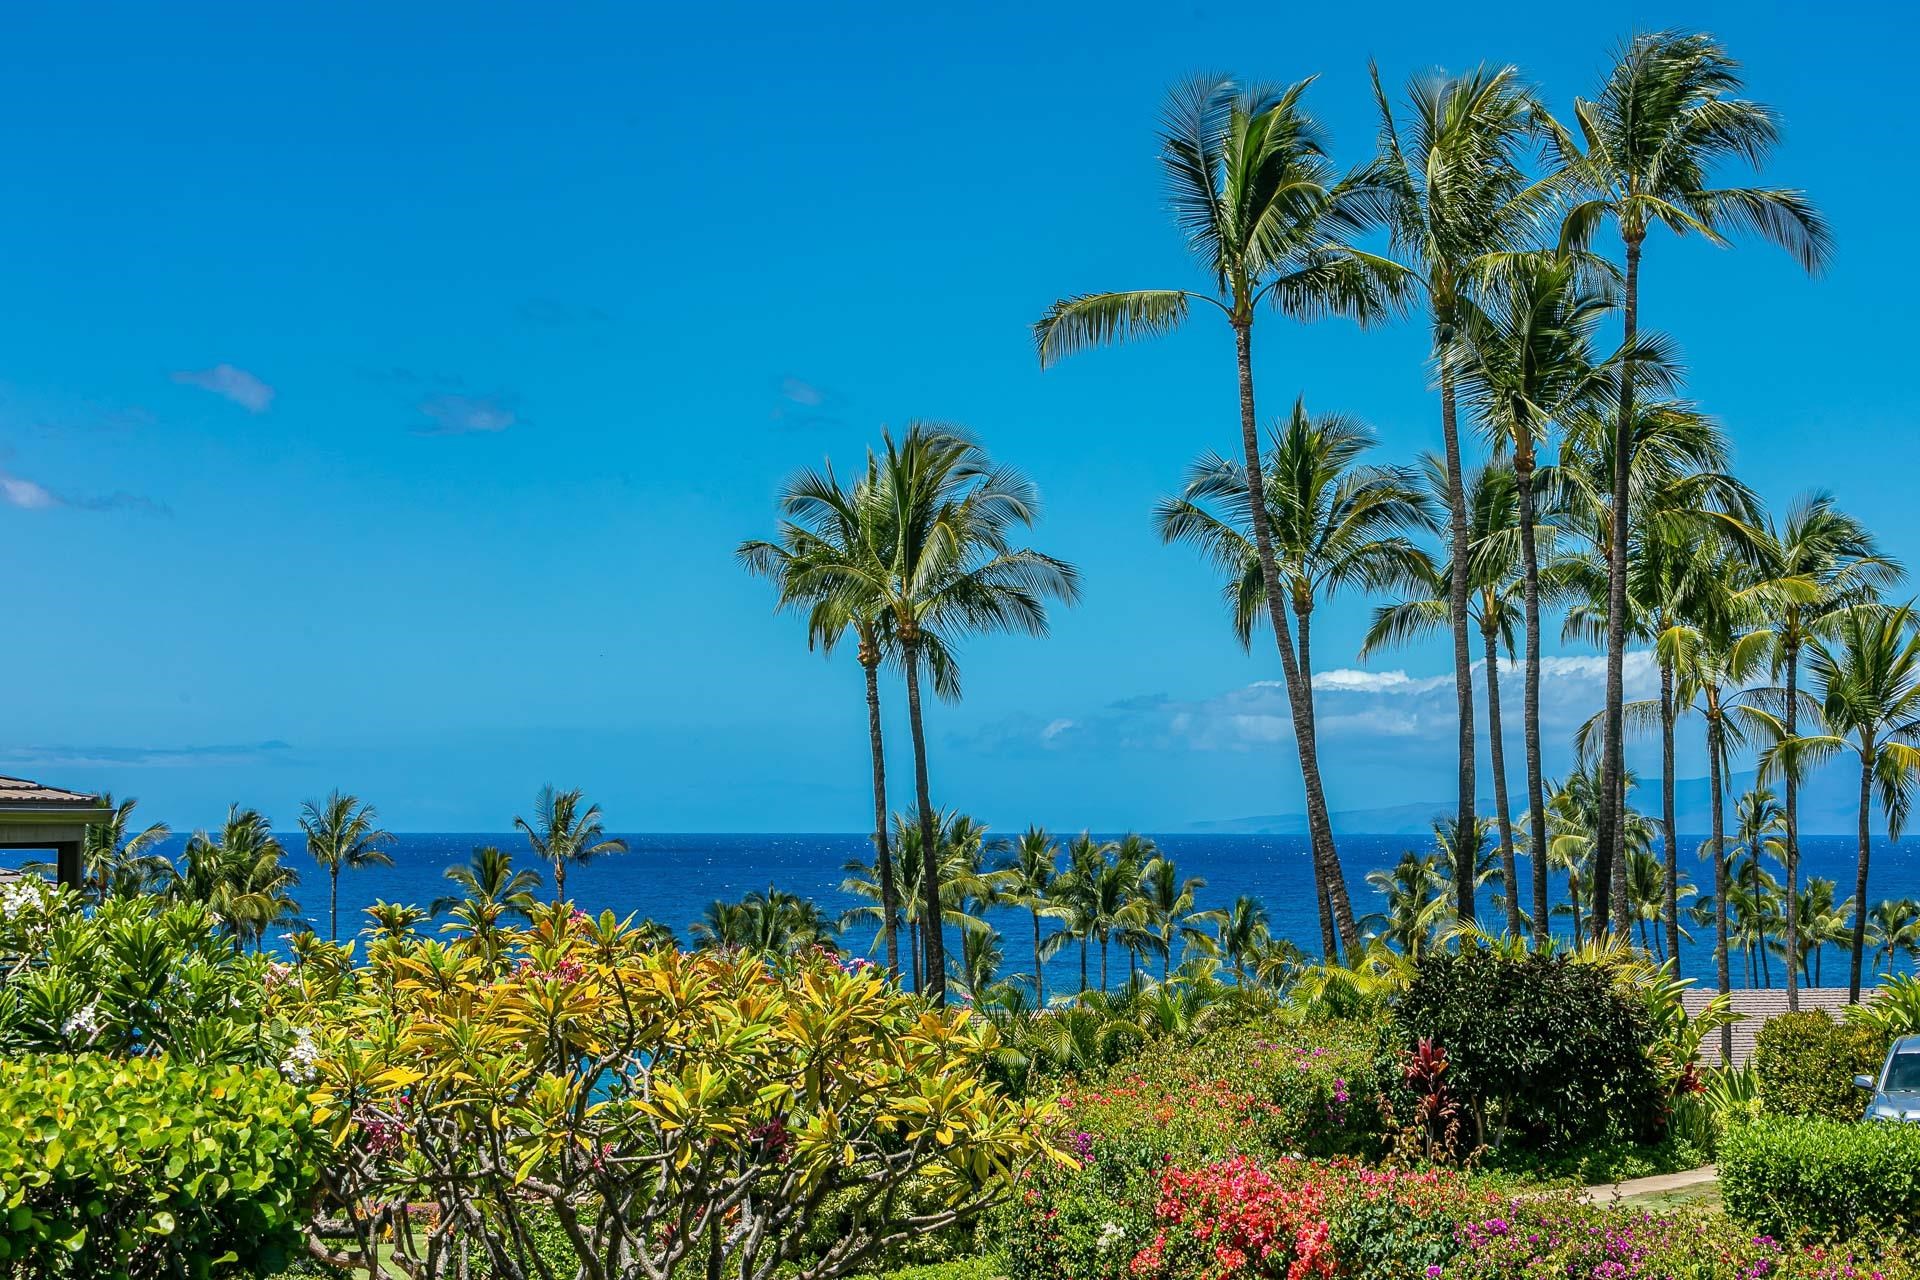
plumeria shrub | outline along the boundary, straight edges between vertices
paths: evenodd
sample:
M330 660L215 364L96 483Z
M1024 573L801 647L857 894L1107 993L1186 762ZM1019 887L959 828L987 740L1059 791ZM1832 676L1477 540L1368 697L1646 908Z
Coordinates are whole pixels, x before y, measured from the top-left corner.
M301 1243L316 1175L316 1152L304 1096L270 1069L188 1064L158 1056L119 1060L101 1055L37 1055L0 1061L0 1202L0 1275L42 1277L252 1276L275 1270Z
M129 1056L165 1053L178 1060L211 1063L271 1063L285 1054L292 1034L272 1013L276 981L287 969L264 955L239 953L216 916L201 904L157 904L151 899L113 899L88 913L72 891L26 878L0 891L0 1053L90 1052Z
M531 1222L550 1220L571 1254L566 1271L613 1280L662 1280L692 1272L764 1280L780 1269L803 1279L852 1272L910 1237L967 1221L1005 1194L1012 1174L1034 1162L1071 1159L1053 1143L1050 1103L1010 1101L984 1079L995 1031L968 1013L933 1011L870 968L813 952L775 962L733 951L682 954L613 919L543 907L526 930L479 918L447 940L379 939L342 987L316 983L317 1116L336 1144L325 1169L334 1257L359 1266L385 1241L413 1275L440 1277L482 1270L517 1280L541 1274ZM809 1232L829 1204L840 1214L841 1233L809 1250Z

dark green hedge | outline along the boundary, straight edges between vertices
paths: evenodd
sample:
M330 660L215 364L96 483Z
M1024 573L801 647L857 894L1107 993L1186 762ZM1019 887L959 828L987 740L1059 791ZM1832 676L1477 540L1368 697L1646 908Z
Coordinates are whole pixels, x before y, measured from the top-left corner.
M1755 1062L1763 1108L1772 1115L1821 1117L1837 1120L1860 1120L1868 1097L1852 1083L1855 1075L1878 1075L1887 1045L1881 1032L1865 1026L1835 1022L1826 1012L1815 1010L1774 1016L1763 1025L1756 1040Z
M1726 1210L1753 1230L1787 1240L1803 1235L1832 1241L1878 1233L1897 1237L1920 1225L1920 1124L1844 1122L1806 1117L1765 1117L1733 1128L1722 1139L1718 1157L1719 1178Z

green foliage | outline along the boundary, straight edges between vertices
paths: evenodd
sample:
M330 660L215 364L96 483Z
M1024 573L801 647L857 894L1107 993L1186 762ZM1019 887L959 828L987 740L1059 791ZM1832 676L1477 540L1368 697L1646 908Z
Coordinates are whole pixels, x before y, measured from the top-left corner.
M72 892L25 880L0 894L0 1053L93 1052L127 1056L161 1053L190 1062L262 1064L279 1060L292 1038L268 1013L274 989L286 970L265 956L240 954L211 910L201 903L180 903L154 910L154 900L110 899L87 916Z
M1848 1022L1868 1027L1876 1031L1888 1042L1898 1037L1920 1033L1920 975L1893 975L1883 980L1882 985L1866 1003L1847 1006Z
M1756 1041L1755 1062L1763 1108L1770 1115L1822 1117L1837 1120L1859 1120L1867 1098L1852 1082L1855 1075L1878 1073L1887 1043L1879 1029L1867 1023L1838 1024L1823 1011L1814 1010L1775 1016L1762 1027Z
M1756 1118L1761 1112L1758 1072L1751 1062L1741 1067L1711 1068L1701 1075L1695 1088L1683 1093L1675 1099L1669 1125L1670 1137L1711 1158L1716 1149L1720 1138L1731 1125Z
M9 1121L0 1132L0 1198L10 1209L0 1220L0 1274L52 1277L253 1275L279 1266L299 1241L316 1173L306 1106L293 1087L266 1070L200 1066L158 1058L120 1061L91 1056L36 1056L0 1062L0 1111Z
M1829 1241L1873 1233L1896 1239L1920 1221L1920 1126L1892 1123L1848 1123L1807 1117L1768 1117L1732 1128L1722 1140L1718 1165L1725 1209L1749 1228L1785 1239L1807 1235Z
M1402 1044L1408 1049L1427 1038L1447 1050L1450 1086L1470 1108L1478 1140L1492 1147L1513 1141L1530 1150L1554 1154L1597 1139L1643 1141L1658 1136L1666 1102L1652 1052L1656 1037L1644 1003L1621 991L1607 968L1561 955L1520 954L1469 945L1456 953L1435 952L1423 958L1409 985L1394 1001L1392 1016Z

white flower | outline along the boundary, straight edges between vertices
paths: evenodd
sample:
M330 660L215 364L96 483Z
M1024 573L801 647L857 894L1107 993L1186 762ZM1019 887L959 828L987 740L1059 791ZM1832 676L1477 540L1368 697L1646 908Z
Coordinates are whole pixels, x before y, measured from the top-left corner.
M310 1030L303 1028L296 1032L295 1040L278 1066L281 1074L290 1080L297 1082L311 1081L317 1074L315 1066L320 1056L320 1051Z
M1124 1230L1118 1223L1110 1220L1104 1224L1096 1240L1096 1247L1100 1250L1107 1250L1124 1236Z
M21 879L0 891L0 918L10 919L40 904L41 892L38 880Z
M80 1040L91 1038L100 1028L97 1003L88 1006L73 1014L63 1025L63 1033L71 1039Z

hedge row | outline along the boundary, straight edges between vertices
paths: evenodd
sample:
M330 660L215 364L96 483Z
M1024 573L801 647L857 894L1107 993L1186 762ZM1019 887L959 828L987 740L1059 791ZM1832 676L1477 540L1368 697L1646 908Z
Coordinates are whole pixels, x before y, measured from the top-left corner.
M1920 1124L1846 1122L1804 1117L1767 1117L1732 1128L1721 1141L1718 1177L1727 1211L1752 1229L1785 1239L1807 1236L1830 1240L1872 1235L1899 1236L1920 1223Z

